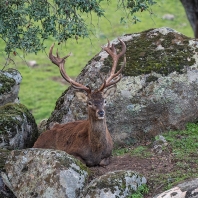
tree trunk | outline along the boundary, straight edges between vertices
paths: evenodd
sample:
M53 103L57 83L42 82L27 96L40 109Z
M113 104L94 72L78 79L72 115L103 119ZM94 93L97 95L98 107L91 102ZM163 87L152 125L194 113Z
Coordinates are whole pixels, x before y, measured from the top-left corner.
M183 5L184 9L185 7L186 14L191 25L194 32L195 39L196 38L198 38L198 0L180 0Z

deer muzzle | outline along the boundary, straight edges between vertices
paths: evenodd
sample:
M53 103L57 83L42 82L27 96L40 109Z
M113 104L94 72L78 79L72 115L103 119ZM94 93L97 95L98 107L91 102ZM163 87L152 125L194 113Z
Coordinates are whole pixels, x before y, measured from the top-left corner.
M98 112L97 110L97 115L95 115L99 118L97 119L104 119L105 113L105 111L103 110L99 110Z

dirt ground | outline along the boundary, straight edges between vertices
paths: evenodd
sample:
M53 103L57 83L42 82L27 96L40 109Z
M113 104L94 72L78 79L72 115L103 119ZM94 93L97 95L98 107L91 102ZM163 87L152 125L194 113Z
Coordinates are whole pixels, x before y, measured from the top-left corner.
M118 170L131 170L137 172L143 176L147 178L147 184L149 188L149 194L144 196L144 198L151 198L156 195L165 191L167 187L172 187L168 185L173 182L174 184L174 175L176 171L178 173L178 167L177 165L178 161L174 159L173 154L172 156L171 150L167 149L166 151L159 154L160 153L155 153L151 148L149 151L148 149L149 155L150 156L142 156L144 155L135 156L126 153L126 154L119 156L114 156L111 158L111 162L108 166L104 167L94 167L90 168L93 174L91 179L96 178L94 177L100 176L108 172ZM184 166L184 169L179 170L181 173L186 171ZM197 166L196 164L192 165L193 166ZM177 177L176 174L175 177Z

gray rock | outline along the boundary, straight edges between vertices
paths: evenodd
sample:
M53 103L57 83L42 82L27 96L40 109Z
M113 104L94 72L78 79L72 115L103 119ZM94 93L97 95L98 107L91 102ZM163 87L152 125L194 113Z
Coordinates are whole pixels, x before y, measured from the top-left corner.
M182 192L180 188L179 187L175 187L162 193L154 197L155 198L185 198L186 192Z
M42 132L46 131L47 119L43 119L43 121L42 119L38 125L38 130L39 136Z
M107 124L113 138L115 146L130 144L142 139L149 139L170 129L175 130L185 128L186 123L197 121L198 117L198 56L196 52L198 49L198 42L183 35L169 28L160 28L139 33L122 36L121 39L126 43L127 47L126 56L127 60L127 64L123 72L123 77L117 85L117 91L113 97L107 100ZM86 105L78 101L74 94L75 90L70 87L58 100L54 111L48 120L47 127L49 128L55 123L67 123L76 120L87 119ZM104 77L108 74L111 66L111 60L106 52L102 51L90 60L77 78L77 81L94 88L99 87L102 82L99 73ZM114 43L116 48L121 48L119 41L116 39L110 43ZM123 60L122 59L118 63L119 66Z
M198 178L196 178L185 182L183 182L177 185L182 191L187 191L192 188L198 188Z
M24 105L15 103L9 103L3 106L0 106L0 149L10 149L8 150L19 149L28 148L32 147L38 136L38 131L36 123L34 118L32 115Z
M143 184L146 184L146 178L132 171L128 171L120 170L121 171L110 172L105 175L100 176L100 177L95 179L88 185L84 191L82 198L116 198L114 197L124 198L129 196L133 194L138 188L140 186Z
M22 78L20 73L17 70L13 69L9 69L5 71L0 70L0 106L2 106L8 103L14 102L18 102L18 98L19 86L21 82Z
M33 67L38 66L37 62L34 60L29 60L31 61L27 61L28 66Z
M164 14L162 18L166 20L174 20L175 19L175 15L171 14L165 14L165 16Z
M14 193L16 197L28 197L51 198L72 198L79 197L80 193L84 187L87 182L88 176L87 168L79 161L75 159L63 151L48 150L40 149L27 149L25 150L12 151L7 160L5 167L6 172L2 172L3 181Z
M166 191L158 195L154 196L154 198L185 198L197 198L198 196L198 178L194 179L190 180L192 181L186 181L169 190Z
M164 146L165 148L168 144L164 136L160 135L156 136L156 139L153 143L153 147L152 150L156 153L160 153L158 154L162 153L163 149Z

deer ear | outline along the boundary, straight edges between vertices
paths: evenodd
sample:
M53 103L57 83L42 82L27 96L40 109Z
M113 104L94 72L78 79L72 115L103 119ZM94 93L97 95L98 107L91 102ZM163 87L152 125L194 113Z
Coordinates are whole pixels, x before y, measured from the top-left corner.
M111 97L115 94L117 86L116 85L115 83L114 86L112 86L106 89L103 93L104 95L103 94L104 98L109 97Z
M88 97L87 96L85 93L81 92L76 92L75 94L78 99L79 100L83 102L87 102Z

